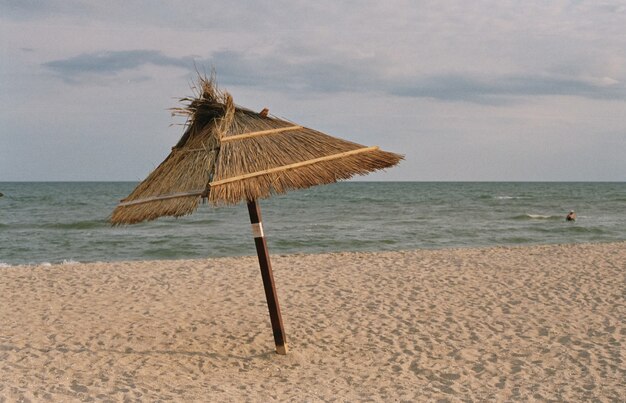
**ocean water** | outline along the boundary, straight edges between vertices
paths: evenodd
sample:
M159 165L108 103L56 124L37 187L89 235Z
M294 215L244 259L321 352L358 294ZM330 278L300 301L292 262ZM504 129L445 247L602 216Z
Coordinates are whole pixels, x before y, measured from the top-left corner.
M294 192L260 201L270 253L277 254L397 250L432 248L626 241L626 183L522 183L344 182ZM166 218L131 226L111 227L106 220L119 200L129 194L136 184L127 182L61 183L0 183L0 251L0 265L33 264L128 260L196 258L253 255L255 251L246 205L217 208L204 204L192 215L178 219ZM577 212L577 222L565 222L564 217L571 208Z

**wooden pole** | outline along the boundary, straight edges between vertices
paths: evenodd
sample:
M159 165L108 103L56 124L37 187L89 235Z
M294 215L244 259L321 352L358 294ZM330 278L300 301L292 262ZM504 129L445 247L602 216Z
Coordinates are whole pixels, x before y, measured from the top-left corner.
M287 354L288 348L277 295L267 246L263 231L260 208L256 200L254 200L247 203L249 213L260 267L265 291L276 348L277 353L283 355Z

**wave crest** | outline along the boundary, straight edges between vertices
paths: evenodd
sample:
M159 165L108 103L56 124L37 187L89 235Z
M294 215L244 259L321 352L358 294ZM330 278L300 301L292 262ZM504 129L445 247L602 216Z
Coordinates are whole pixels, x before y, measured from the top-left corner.
M528 214L524 214L518 215L513 217L513 219L520 220L564 220L564 215L563 217L559 215L552 215L536 214L526 213Z

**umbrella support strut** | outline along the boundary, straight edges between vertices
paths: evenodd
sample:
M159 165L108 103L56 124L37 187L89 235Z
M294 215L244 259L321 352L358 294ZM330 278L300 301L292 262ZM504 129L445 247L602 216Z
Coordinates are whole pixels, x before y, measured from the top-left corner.
M270 259L265 238L263 232L260 208L256 200L252 200L247 203L249 213L260 267L266 296L277 353L283 355L287 354L288 347L287 345L283 323L273 276Z

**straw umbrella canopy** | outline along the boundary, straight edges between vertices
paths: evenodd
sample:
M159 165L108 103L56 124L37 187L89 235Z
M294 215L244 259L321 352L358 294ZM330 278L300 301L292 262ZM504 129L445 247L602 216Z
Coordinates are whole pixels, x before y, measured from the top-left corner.
M179 217L193 212L203 199L216 206L236 204L242 201L247 202L264 283L278 353L286 353L287 348L257 200L296 189L331 183L396 165L403 157L397 154L343 140L269 115L267 109L257 112L235 105L231 95L218 89L213 77L199 77L195 97L180 99L186 106L174 109L172 113L187 116L187 124L183 135L164 161L119 204L112 213L111 221L114 225L132 224L165 216Z

